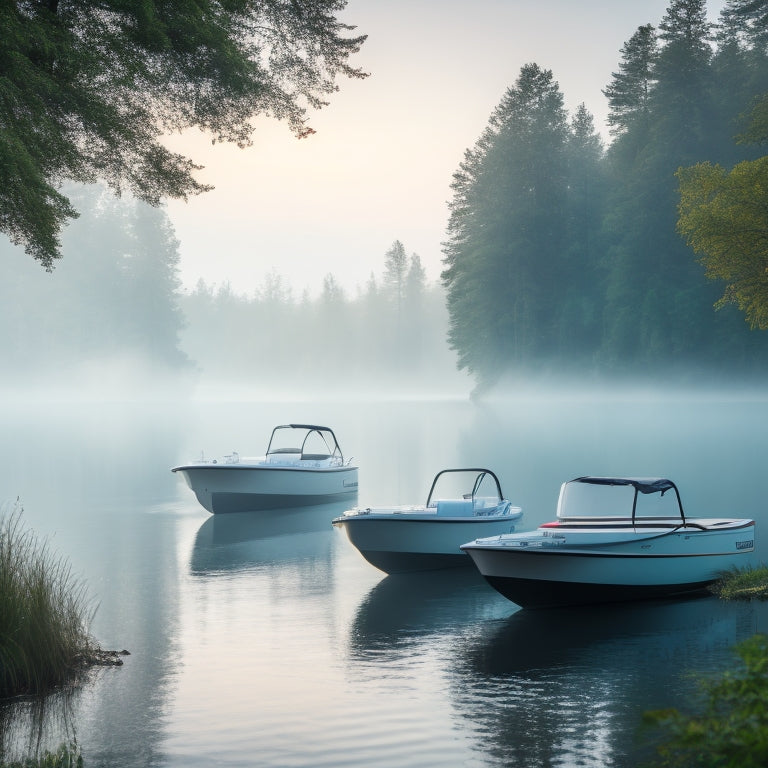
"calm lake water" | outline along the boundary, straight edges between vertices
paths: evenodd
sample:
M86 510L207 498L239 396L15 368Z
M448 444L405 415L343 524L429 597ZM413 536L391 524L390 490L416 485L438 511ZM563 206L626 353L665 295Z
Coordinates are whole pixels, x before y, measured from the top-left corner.
M584 474L665 475L677 481L686 510L695 515L755 516L761 560L767 545L759 533L766 520L765 463L768 452L768 399L744 396L614 395L607 396L530 396L477 404L464 400L429 401L108 403L38 402L6 403L0 414L3 434L0 488L8 510L19 496L24 523L69 561L98 606L91 629L103 648L131 651L123 667L102 669L45 723L43 739L55 745L74 732L88 768L150 766L382 766L402 768L468 766L635 766L647 755L637 731L642 711L666 706L689 707L700 676L735 665L731 645L768 628L768 610L761 604L729 604L710 598L546 612L523 612L488 587L472 568L390 578L367 564L330 520L345 508L332 505L269 515L210 516L169 468L201 455L261 454L274 424L305 420L331 426L360 467L360 505L423 502L434 474L445 466L487 466L497 471L506 495L525 510L524 529L553 518L560 482ZM13 722L24 736L24 717Z

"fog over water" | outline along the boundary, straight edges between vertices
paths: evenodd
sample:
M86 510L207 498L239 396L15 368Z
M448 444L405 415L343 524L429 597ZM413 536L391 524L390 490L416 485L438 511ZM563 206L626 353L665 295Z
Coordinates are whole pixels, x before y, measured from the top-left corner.
M0 514L13 514L70 566L92 601L91 633L103 649L128 651L121 666L94 669L75 689L0 705L0 761L76 742L88 768L327 768L555 768L640 768L651 749L639 727L645 710L694 706L700 677L737 668L733 645L768 628L768 604L696 598L535 612L521 609L491 588L473 567L390 577L372 567L330 522L349 506L422 504L438 470L486 466L497 474L507 499L523 508L522 531L553 519L561 483L582 475L668 477L678 485L686 515L756 519L755 565L768 561L765 458L768 454L768 334L750 329L738 304L713 310L725 286L710 280L675 226L680 199L675 170L705 161L734 165L764 150L733 142L734 121L765 89L768 67L762 26L730 14L729 38L746 48L710 47L708 22L691 37L676 14L659 39L631 37L640 24L660 24L670 3L554 2L557 7L487 0L468 13L464 3L387 5L359 0L341 16L371 35L360 62L373 76L348 84L317 118L318 136L289 144L279 124L258 133L248 155L188 134L173 139L207 168L200 177L218 188L191 201L153 208L95 185L61 188L81 215L61 231L62 258L50 273L0 234ZM210 516L172 467L205 457L262 455L274 426L294 422L329 426L359 469L358 499L342 504ZM623 68L653 60L630 104L605 94ZM713 22L725 3L712 0L703 6Z
M713 598L528 615L487 586L473 568L411 577L387 577L366 562L329 520L344 510L338 504L259 515L211 516L169 467L201 455L262 453L274 424L304 420L329 425L360 468L359 504L423 503L434 473L448 466L488 466L499 475L506 496L524 508L523 529L553 518L560 482L584 474L666 475L677 482L688 513L756 517L759 558L764 558L764 457L768 449L766 398L743 392L564 390L532 391L472 401L467 395L435 398L311 395L298 399L278 398L144 397L100 399L63 394L10 401L0 411L3 434L0 486L9 505L19 496L25 523L70 561L94 600L93 633L104 648L130 650L123 667L98 670L69 702L67 725L54 718L44 732L52 744L73 730L88 766L307 765L451 766L638 765L644 751L635 734L643 710L688 704L698 675L733 665L731 645L768 625L762 604L726 604Z

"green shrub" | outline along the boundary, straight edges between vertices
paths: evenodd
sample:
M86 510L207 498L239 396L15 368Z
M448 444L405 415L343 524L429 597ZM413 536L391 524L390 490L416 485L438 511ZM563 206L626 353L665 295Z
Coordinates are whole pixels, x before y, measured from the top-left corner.
M752 568L734 569L723 575L711 588L711 592L724 599L768 599L768 565Z
M743 662L743 668L736 672L727 672L717 679L706 681L701 686L705 697L705 707L702 715L685 715L674 708L644 713L645 725L659 728L666 737L657 747L658 760L653 765L667 768L677 766L688 768L765 768L768 764L768 637L759 634L739 644L733 649Z
M73 578L70 568L63 560L53 556L46 545L42 544L21 525L21 509L17 504L12 513L0 518L0 697L40 693L67 682L74 671L83 668L96 649L86 629L88 603L83 586Z

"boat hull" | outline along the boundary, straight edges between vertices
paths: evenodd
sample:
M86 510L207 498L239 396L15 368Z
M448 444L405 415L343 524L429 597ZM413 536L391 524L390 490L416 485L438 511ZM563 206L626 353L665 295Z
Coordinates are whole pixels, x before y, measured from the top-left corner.
M614 545L607 543L576 548L515 545L515 537L508 537L506 542L475 541L463 546L489 584L508 599L525 608L538 608L656 598L702 590L714 582L727 570L751 565L754 546L754 526L746 525L735 529L716 531L675 531L652 537L642 537L636 542L624 540Z
M338 467L308 468L211 464L175 467L173 471L182 475L202 506L212 514L224 514L353 501L358 491L358 475L356 467Z
M434 515L415 516L401 515L363 515L337 517L333 522L337 527L344 528L350 541L370 564L388 574L471 566L473 561L460 548L462 544L475 538L494 536L512 532L520 515L509 515L496 517L440 518Z

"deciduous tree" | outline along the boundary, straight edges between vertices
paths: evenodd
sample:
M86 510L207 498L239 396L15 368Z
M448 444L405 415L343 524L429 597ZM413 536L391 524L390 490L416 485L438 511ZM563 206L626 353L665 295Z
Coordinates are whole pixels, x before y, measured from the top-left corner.
M715 306L720 307L734 302L744 313L752 328L768 329L768 196L765 191L768 180L768 156L758 160L739 163L729 172L720 166L704 163L678 170L681 198L678 229L700 258L709 278L725 281L725 291Z

